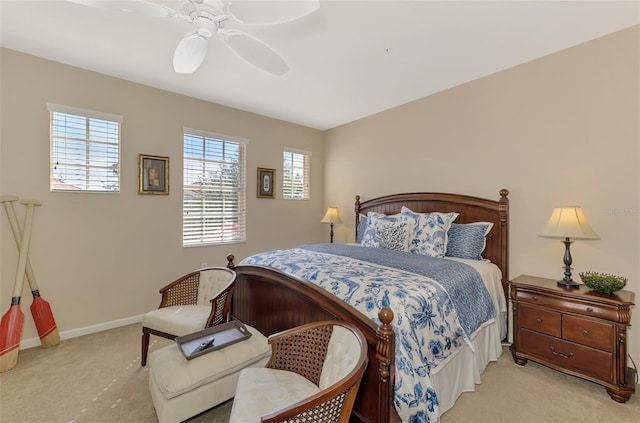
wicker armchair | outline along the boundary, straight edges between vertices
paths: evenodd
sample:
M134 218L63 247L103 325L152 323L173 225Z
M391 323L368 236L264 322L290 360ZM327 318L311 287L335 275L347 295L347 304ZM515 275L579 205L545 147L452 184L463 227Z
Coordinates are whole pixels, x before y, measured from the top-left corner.
M231 412L230 423L276 422L348 422L358 389L368 362L365 338L358 329L346 323L337 321L322 321L301 326L270 336L268 340L272 347L272 356L266 368L246 368L241 371Z
M212 267L201 269L186 275L160 289L161 301L159 308L144 315L142 321L142 348L141 365L146 366L150 334L170 339L196 332L229 320L231 300L235 284L236 273L232 270L222 267Z

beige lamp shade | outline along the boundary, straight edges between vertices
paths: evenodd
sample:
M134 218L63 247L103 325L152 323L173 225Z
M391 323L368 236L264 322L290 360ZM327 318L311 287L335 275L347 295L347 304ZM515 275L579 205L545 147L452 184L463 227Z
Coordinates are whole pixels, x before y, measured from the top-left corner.
M555 208L546 226L540 234L541 237L581 239L588 240L597 240L599 237L590 226L581 208L577 206Z
M321 223L330 223L341 224L343 223L341 218L338 212L338 208L336 207L329 207L327 210L325 215L321 221Z

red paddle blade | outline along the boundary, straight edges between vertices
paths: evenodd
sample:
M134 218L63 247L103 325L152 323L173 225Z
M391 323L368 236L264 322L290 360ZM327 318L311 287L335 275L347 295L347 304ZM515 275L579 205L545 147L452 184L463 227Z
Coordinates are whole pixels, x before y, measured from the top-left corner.
M57 330L57 326L49 303L39 296L34 297L30 308L38 334L41 340L52 333L52 332Z
M2 318L0 322L0 372L5 372L16 366L18 359L18 354L24 316L20 309L19 302L16 304L12 304L7 312Z
M9 310L4 314L0 322L0 357L18 348L20 341L24 317L24 314L21 312L19 304L15 304L10 306Z

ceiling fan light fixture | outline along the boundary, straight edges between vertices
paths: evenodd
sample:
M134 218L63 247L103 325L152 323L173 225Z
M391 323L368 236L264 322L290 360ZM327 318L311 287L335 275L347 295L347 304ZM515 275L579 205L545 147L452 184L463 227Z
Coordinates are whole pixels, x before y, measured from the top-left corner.
M174 53L173 60L174 72L181 74L191 74L200 67L206 56L208 44L206 39L197 33L193 33L183 38L177 47Z
M219 28L219 23L216 21L203 14L194 21L197 33L204 38L208 38L216 34Z

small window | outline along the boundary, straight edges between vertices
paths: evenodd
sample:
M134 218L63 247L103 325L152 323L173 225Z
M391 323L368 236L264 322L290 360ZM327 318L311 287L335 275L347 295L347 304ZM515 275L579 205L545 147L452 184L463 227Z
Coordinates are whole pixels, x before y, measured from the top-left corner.
M47 107L50 113L50 191L96 192L119 192L120 186L120 127L123 119L119 116L70 107L47 103Z
M245 167L246 146L248 140L185 128L184 132L183 227L183 246L194 246L240 242L244 242L246 238L245 231L246 210Z
M311 152L289 148L285 148L283 159L283 199L295 199L308 200L310 197L310 164Z

